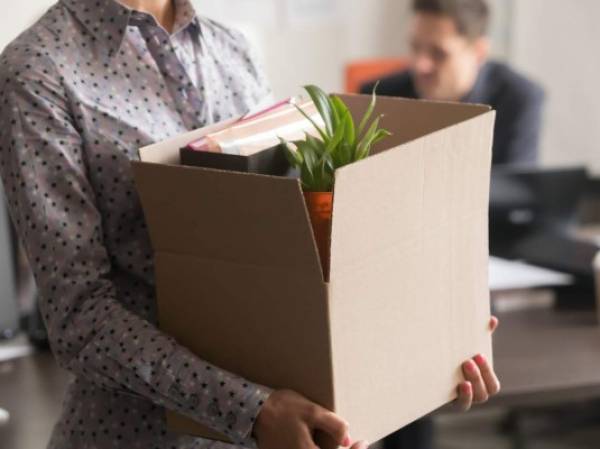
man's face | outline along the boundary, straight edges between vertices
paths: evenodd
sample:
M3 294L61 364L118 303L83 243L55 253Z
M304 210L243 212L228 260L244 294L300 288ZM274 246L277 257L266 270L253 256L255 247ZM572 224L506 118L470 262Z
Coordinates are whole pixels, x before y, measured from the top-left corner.
M413 19L410 35L411 55L411 67L414 73L415 87L420 97L431 100L458 101L471 91L476 80L479 69L487 55L487 38L473 40L459 34L454 21L449 17L440 15L417 13Z

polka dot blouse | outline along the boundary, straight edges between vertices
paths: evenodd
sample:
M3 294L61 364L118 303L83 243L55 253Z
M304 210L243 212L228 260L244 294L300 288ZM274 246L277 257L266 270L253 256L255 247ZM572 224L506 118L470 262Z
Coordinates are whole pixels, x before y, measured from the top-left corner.
M12 219L29 256L40 294L40 303L54 354L61 365L75 374L50 443L50 449L151 449L224 448L225 444L169 433L165 426L164 408L180 412L229 436L238 446L253 447L252 424L270 391L201 360L157 329L152 250L141 207L133 184L130 161L137 158L139 147L249 111L271 94L241 35L196 14L188 0L175 0L176 16L174 31L169 35L150 15L130 9L113 0L60 0L34 25L9 45L0 58L0 171Z

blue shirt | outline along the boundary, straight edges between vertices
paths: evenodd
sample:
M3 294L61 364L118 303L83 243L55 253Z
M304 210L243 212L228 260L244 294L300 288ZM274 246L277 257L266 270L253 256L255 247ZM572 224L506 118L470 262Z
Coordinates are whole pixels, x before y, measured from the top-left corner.
M491 61L482 66L472 90L462 101L469 103L489 104L496 112L493 146L493 165L507 164L516 165L535 165L538 161L541 131L543 122L544 91L535 83L504 64ZM392 74L381 79L377 89L379 95L420 98L415 85L412 70ZM361 87L361 93L371 93L374 86L374 81Z

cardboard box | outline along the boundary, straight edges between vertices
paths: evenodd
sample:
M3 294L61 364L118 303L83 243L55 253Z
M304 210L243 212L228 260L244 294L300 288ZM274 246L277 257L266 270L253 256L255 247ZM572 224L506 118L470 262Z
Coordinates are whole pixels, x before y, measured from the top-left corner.
M336 412L350 423L353 437L375 441L454 399L463 361L480 352L491 358L491 338L489 333L488 248L488 200L494 113L486 106L429 102L379 97L377 111L386 115L381 125L394 133L367 159L336 171L332 236L330 281L325 283L298 179L177 166L180 146L223 125L197 131L140 150L141 161L132 165L155 251L158 304L161 328L202 358L253 381L276 388L290 388ZM168 413L169 426L172 430L223 439L186 418ZM369 96L341 96L355 114L362 114L369 102Z

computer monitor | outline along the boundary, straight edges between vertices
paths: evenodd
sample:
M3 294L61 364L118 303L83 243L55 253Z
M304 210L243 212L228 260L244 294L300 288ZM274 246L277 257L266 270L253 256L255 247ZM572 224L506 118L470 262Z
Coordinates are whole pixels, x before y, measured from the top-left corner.
M543 169L501 167L492 169L490 203L490 215L491 223L516 227L566 229L573 225L577 216L577 207L584 194L588 181L587 171L583 168Z
M505 167L493 170L492 175L490 202L490 251L493 255L510 259L519 259L540 266L560 271L574 275L579 283L591 284L593 275L592 262L600 248L595 243L582 241L575 237L573 231L577 221L579 206L588 186L588 176L585 168L545 169L529 169Z
M542 231L567 234L576 222L579 203L584 195L588 180L587 171L583 168L564 168L556 169L506 167L493 168L491 181L490 204L490 250L497 255L504 256L514 241L524 236Z

